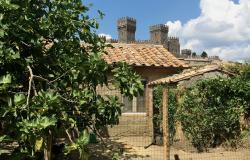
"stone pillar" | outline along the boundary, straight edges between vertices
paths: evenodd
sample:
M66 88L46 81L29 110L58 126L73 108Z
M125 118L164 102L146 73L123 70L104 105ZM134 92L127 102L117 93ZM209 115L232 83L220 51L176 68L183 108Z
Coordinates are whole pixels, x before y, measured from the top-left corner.
M164 154L164 160L170 160L170 151L169 134L169 130L168 113L168 97L169 99L168 94L168 88L164 88L163 90L162 101L162 113L163 117L162 119L163 123L162 121L163 133L163 140L164 152L163 156Z

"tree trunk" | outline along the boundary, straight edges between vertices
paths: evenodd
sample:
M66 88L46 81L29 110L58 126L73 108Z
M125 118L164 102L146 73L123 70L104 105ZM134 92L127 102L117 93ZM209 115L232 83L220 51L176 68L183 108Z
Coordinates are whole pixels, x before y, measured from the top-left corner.
M51 154L52 144L52 134L50 130L49 129L49 134L46 140L46 142L44 150L44 160L51 160L52 159L51 156L52 152Z

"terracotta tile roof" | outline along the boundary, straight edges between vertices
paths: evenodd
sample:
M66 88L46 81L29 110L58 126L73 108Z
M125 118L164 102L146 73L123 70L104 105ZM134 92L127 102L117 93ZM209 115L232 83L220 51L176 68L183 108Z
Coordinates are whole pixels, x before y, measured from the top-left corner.
M159 79L151 82L149 85L153 85L171 83L177 83L184 80L187 80L193 77L205 74L206 73L216 71L222 72L228 75L233 76L234 76L234 74L226 71L221 68L221 66L217 65L210 65L200 68L184 70L182 73L178 74L168 77Z
M106 61L107 63L112 64L117 62L124 61L128 63L129 65L140 66L146 66L167 67L175 67L184 68L188 67L186 64L179 60L174 56L166 49L162 46L161 45L143 44L133 44L115 43L111 43L114 48L110 48L112 47L106 49L107 55L106 53L103 57Z

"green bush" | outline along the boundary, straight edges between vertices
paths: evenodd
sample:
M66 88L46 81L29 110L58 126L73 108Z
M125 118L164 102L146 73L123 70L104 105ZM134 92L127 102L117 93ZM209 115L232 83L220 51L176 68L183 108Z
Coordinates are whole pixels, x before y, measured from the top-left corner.
M240 135L240 123L239 121L240 115L244 113L249 108L250 96L250 83L239 78L232 79L216 78L214 79L204 80L199 82L195 85L187 89L182 96L180 102L180 106L178 110L178 119L182 124L183 130L187 137L191 139L192 143L199 151L203 151L210 147L215 147L225 142L232 142L230 145L234 148L237 144L237 140Z

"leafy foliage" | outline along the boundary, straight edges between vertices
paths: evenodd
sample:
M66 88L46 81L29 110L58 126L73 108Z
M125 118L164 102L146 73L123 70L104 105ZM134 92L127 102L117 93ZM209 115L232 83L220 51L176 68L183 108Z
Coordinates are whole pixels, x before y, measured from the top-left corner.
M204 50L201 54L201 57L204 58L208 57L208 55Z
M163 87L165 86L158 86L154 88L153 97L154 117L153 121L154 123L154 129L156 134L161 135L163 134L162 127L162 97ZM173 143L173 141L175 133L175 127L176 117L175 119L176 113L176 104L177 106L176 97L176 89L172 87L169 87L169 99L168 107L169 107L168 111L169 115L168 115L170 138L171 143Z
M192 57L196 57L197 56L196 52L193 52L192 55Z
M246 80L250 80L250 63L248 62L242 64L240 63L227 64L223 66L225 70L229 71L230 72L240 76L241 78Z
M240 78L229 79L221 78L215 78L201 81L196 85L191 87L186 90L182 96L181 104L178 113L178 118L181 122L183 127L184 133L191 139L194 146L200 151L206 150L209 147L214 147L219 145L225 142L231 142L231 146L235 147L240 134L240 124L239 120L241 115L249 108L250 94L250 83L245 81Z
M18 143L15 153L21 155L18 159L37 159L38 154L44 156L42 150L49 148L48 137L57 137L56 132L60 130L66 131L75 129L81 132L93 126L97 128L104 125L112 125L118 123L118 117L121 113L120 104L117 97L103 97L96 92L96 87L108 84L107 77L108 73L112 72L115 76L113 83L125 94L130 97L136 94L142 90L142 85L139 76L134 73L126 64L115 66L109 66L102 58L102 54L105 54L105 47L110 47L104 40L99 38L95 31L99 26L96 20L89 17L86 13L89 9L87 6L83 5L81 0L70 0L66 1L60 0L55 1L49 0L4 0L0 2L0 106L1 136L8 135L14 142ZM82 137L86 137L87 133L83 132L78 138L74 138L69 145L77 149L84 147L87 143ZM102 18L104 13L99 12Z

